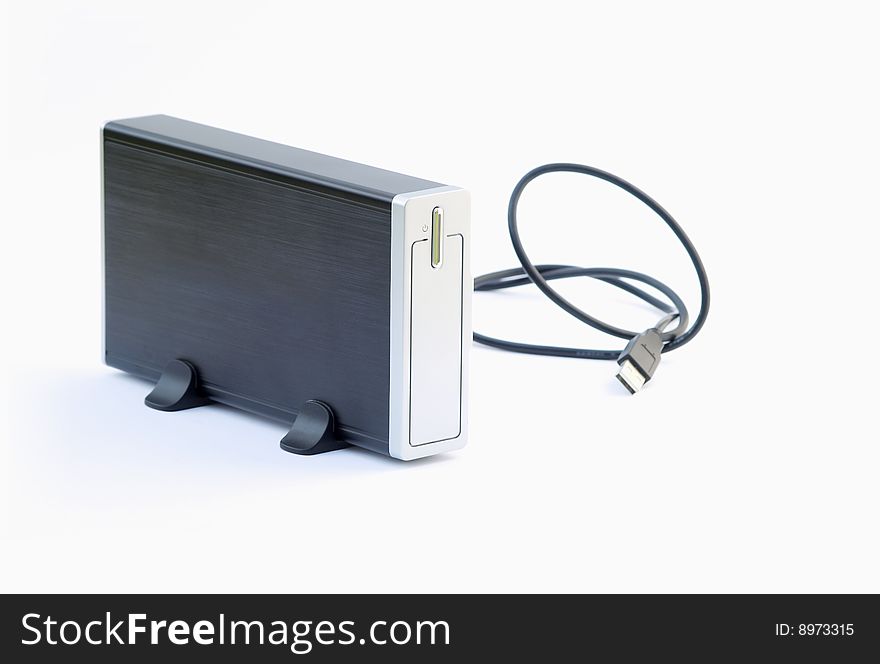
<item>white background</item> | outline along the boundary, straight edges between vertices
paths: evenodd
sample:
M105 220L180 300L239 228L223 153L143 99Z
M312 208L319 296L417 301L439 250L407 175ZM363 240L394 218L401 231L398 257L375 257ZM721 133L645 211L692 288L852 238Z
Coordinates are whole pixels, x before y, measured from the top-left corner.
M742 2L724 7L710 3L445 2L428 3L21 2L4 4L2 107L2 432L0 436L0 591L731 591L880 591L878 519L877 351L878 153L878 44L873 3ZM580 161L620 174L656 197L684 226L703 256L713 287L713 309L702 335L666 359L646 391L629 398L613 378L614 363L518 356L475 346L472 356L471 444L461 452L407 464L355 449L305 459L278 449L285 427L218 406L168 415L142 406L149 384L100 365L99 127L109 119L164 113L471 189L474 274L515 265L506 230L506 197L521 174L546 161ZM554 176L533 184L522 200L523 238L534 260L641 269L670 283L696 308L697 282L684 253L660 221L620 192L576 176ZM475 329L519 339L614 349L623 343L593 332L531 292L475 296ZM656 314L607 286L584 283L561 287L588 310L623 326L648 327Z

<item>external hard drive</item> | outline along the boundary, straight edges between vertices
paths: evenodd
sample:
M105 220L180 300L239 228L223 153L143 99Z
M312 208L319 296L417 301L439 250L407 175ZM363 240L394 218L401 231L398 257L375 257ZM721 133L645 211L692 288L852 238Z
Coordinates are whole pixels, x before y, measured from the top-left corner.
M158 382L146 403L162 410L178 410L217 401L293 425L281 446L290 451L309 454L352 444L401 459L413 459L463 447L468 436L468 354L471 336L469 194L462 189L164 116L153 116L110 122L103 128L104 356L108 365Z

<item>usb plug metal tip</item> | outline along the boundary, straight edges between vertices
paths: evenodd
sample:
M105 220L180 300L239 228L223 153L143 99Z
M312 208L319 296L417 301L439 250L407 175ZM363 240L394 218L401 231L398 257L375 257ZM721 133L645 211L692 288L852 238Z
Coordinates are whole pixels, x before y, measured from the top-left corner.
M634 394L642 388L646 380L645 376L640 372L630 360L626 360L619 365L619 370L616 376L618 380L622 383L631 394Z

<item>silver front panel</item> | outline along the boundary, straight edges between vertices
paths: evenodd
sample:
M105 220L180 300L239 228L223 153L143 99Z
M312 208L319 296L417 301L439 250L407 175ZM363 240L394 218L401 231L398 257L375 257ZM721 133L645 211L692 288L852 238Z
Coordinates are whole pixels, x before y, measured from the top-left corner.
M454 187L441 187L396 196L392 204L391 331L389 454L400 459L413 459L463 447L467 440L469 354L471 334L471 308L472 278L470 274L470 201L468 192Z
M444 236L435 240L442 247L443 261L435 268L437 261L432 259L432 240L424 240L413 243L411 269L412 274L410 344L410 446L417 446L456 438L461 432L462 316L463 283L462 264L464 249L462 235Z

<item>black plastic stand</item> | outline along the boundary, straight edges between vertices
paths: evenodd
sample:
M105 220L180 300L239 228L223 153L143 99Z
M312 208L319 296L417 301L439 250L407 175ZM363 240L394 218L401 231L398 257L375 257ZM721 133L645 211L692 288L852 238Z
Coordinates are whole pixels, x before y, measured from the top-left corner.
M178 411L198 407L210 403L210 399L199 391L197 371L189 362L177 359L168 363L154 388L145 399L145 404L152 408L163 411Z
M345 448L350 446L336 437L335 426L335 417L331 408L326 404L317 400L308 400L302 407L291 428L281 441L279 446L285 451L301 455L313 455Z
M334 413L328 405L318 400L309 400L303 404L291 428L281 441L279 446L285 451L302 455L313 455L340 449L350 446L346 442L339 440L336 435ZM176 359L167 364L154 388L145 399L145 404L152 408L163 411L179 411L209 404L212 400L199 389L198 372L192 364L184 360Z

